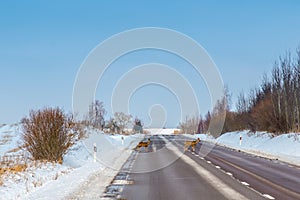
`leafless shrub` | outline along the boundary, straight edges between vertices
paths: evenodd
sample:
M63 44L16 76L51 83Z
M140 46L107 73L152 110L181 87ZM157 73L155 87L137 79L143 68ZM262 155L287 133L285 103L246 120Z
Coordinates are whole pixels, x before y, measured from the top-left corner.
M72 117L66 114L59 108L46 108L42 110L31 111L28 118L24 118L22 121L23 129L23 139L24 145L28 152L32 155L33 159L38 160L45 160L58 162L62 162L63 156L74 143L76 138L76 132L74 132L74 121Z

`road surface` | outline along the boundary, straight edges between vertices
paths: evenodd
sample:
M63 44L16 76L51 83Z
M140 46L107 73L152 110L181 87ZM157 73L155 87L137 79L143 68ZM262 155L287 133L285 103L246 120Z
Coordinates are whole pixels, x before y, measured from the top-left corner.
M209 154L203 157L200 148L211 144L202 142L198 143L194 152L190 149L184 152L183 145L186 139L182 136L150 136L151 143L148 149L144 148L132 155L125 164L120 172L115 178L111 185L107 187L107 193L103 196L121 199L136 200L146 199L153 200L160 200L170 199L174 200L213 199L235 199L239 200L246 199L300 199L300 172L299 168L287 164L276 160L271 160L255 156L220 146L214 146L212 150Z

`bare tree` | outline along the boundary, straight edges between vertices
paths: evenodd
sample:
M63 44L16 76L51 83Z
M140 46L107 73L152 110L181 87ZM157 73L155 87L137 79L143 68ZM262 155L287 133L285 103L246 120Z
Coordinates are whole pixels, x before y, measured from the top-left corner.
M206 129L205 125L205 121L201 115L199 121L197 132L198 133L205 133L207 129Z
M94 101L96 102L91 103L90 107L89 108L89 112L87 118L88 118L87 121L88 121L90 125L95 126L93 127L98 128L103 129L105 122L104 117L106 113L106 110L104 109L103 102L101 102L98 100Z
M132 122L132 116L128 114L126 114L122 112L115 112L114 115L114 121L116 125L117 126L119 127L119 131L120 133L124 132L124 129L128 127Z
M300 121L300 46L296 51L296 61L294 67L294 84L294 89L295 109L295 131L299 131L300 129L299 125Z
M179 125L179 127L183 133L192 134L198 133L198 129L200 118L201 117L195 116L191 116L193 117L186 116L185 121L181 122Z
M242 91L238 96L237 102L236 105L236 109L239 114L246 113L249 111L249 103L245 96L245 95Z

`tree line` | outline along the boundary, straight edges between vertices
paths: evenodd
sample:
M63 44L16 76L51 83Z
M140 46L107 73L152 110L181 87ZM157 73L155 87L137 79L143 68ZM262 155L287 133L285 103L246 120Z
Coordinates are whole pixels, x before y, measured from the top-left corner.
M191 133L195 132L200 133L206 133L211 131L216 124L210 124L213 118L214 123L221 122L222 117L226 115L225 121L221 133L240 130L263 131L267 131L275 134L276 135L289 132L300 132L299 122L300 124L300 48L298 48L292 57L292 52L287 52L276 61L269 75L265 74L259 86L252 89L246 94L242 92L238 95L237 101L235 106L235 110L231 110L228 103L231 99L228 89L224 90L223 98L214 106L213 110L208 112L203 117L202 115L188 118L179 124L179 128L187 130ZM195 127L195 120L199 122Z
M278 134L290 132L299 132L300 112L300 49L298 48L294 57L291 52L287 52L284 56L280 56L277 62L275 62L270 76L264 75L262 82L260 86L250 91L251 92L247 96L241 93L238 98L236 116L241 120L238 120L240 128L248 128L253 131L266 131Z

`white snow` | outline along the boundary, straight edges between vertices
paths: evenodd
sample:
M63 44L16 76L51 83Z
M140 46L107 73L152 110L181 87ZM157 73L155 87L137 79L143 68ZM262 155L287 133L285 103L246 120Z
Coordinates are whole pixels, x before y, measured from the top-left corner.
M53 163L43 163L39 162L35 163L25 158L22 162L27 162L28 164L26 171L13 174L5 174L0 177L0 182L3 181L3 185L0 185L0 199L65 199L92 198L87 194L97 193L98 197L105 188L117 173L120 168L130 155L133 149L139 141L143 139L146 135L140 134L127 136L123 135L112 135L104 134L103 132L88 128L89 137L77 143L71 149L64 157L64 161L62 165ZM216 142L217 144L268 157L280 159L291 163L300 165L300 134L292 133L282 135L275 137L268 133L263 132L251 133L248 131L234 132L226 133L215 139L206 134L186 135L192 138L198 138L209 141ZM21 130L20 125L5 125L0 127L0 156L9 155L14 156L18 155L27 156L26 152L17 149L20 145L21 135ZM151 134L158 134L167 135L174 134L174 131L179 129L146 129ZM94 162L94 144L97 148L96 157L98 162ZM242 137L242 142L240 145L240 137ZM14 149L18 150L10 151Z
M15 125L5 125L0 127L0 156L6 154L11 150L18 148L21 137L21 129L19 125L17 124L13 124Z
M104 190L106 185L112 180L122 165L127 159L136 145L145 135L133 135L129 136L113 135L104 134L100 131L88 129L89 137L77 143L71 149L64 157L64 161L62 165L51 163L43 163L39 162L35 163L24 158L24 162L28 163L28 167L26 171L13 174L6 173L2 175L3 184L0 188L0 199L6 200L11 199L64 199L71 198L74 193L79 192L82 187L88 183L89 179L97 174L102 176L101 181L98 186ZM4 141L0 144L1 152L0 156L12 155L9 151L18 147L20 143L21 136L20 131L20 126L15 125L13 126L4 126L0 128L0 141ZM94 162L94 143L97 147L96 162ZM14 156L23 153L21 151L13 152Z
M148 134L155 135L170 135L174 134L174 131L179 131L179 129L165 128L148 128L150 129L145 129L147 133L148 132L150 133Z

